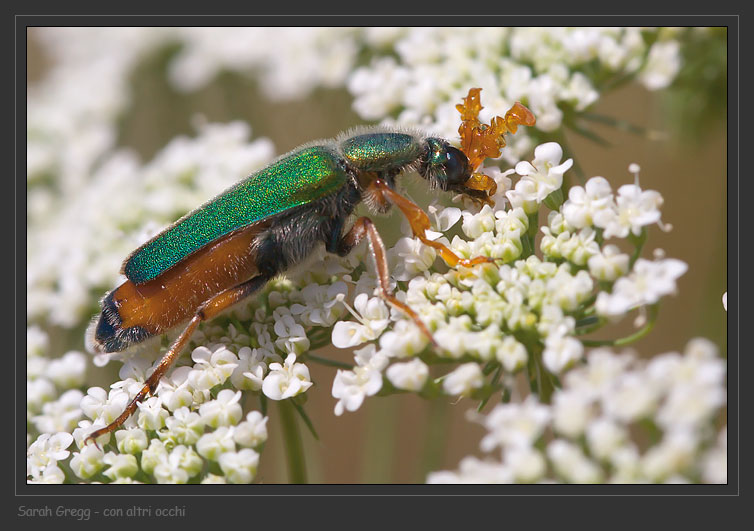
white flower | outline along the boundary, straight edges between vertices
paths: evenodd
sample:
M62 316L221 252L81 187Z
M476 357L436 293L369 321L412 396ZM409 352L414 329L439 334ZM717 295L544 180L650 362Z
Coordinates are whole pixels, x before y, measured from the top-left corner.
M27 327L27 334L26 338L27 342L27 357L39 357L44 355L48 348L49 342L48 336L42 329L35 325Z
M220 466L225 476L229 482L238 484L241 483L245 484L251 482L256 474L259 458L259 454L255 451L249 448L245 448L237 452L227 452L222 454L219 459Z
M381 355L387 360L387 356L400 358L411 357L421 353L429 342L428 338L413 321L405 319L395 322L392 330L387 331L380 336L379 342ZM369 345L360 350L363 351L370 346Z
M569 311L573 311L585 300L590 296L593 288L593 280L585 270L578 271L575 275L571 275L565 268L566 264L563 264L560 269L552 278L547 281L547 289L548 293L551 297L551 301L557 304L564 310Z
M609 459L619 448L625 444L628 435L625 429L619 424L611 419L603 417L594 421L589 424L586 435L587 440L591 453L596 457L603 460Z
M112 452L108 452L103 458L103 462L110 466L102 473L113 481L124 478L131 478L138 472L139 468L136 459L133 455L125 454L116 454Z
M27 414L41 412L42 406L56 397L56 389L53 383L44 378L38 378L33 380L27 380Z
M583 354L583 346L580 341L570 336L557 334L550 334L545 341L545 348L543 352L543 361L546 367L549 371L557 374L569 367L582 358Z
M188 384L198 390L208 390L225 382L230 376L238 365L238 358L223 345L216 345L213 351L204 346L197 347L193 352L191 356L195 363L193 370L188 374Z
M621 186L616 197L617 210L615 214L606 219L604 226L604 235L606 239L615 236L621 238L625 238L631 233L637 236L641 233L642 227L660 222L661 214L659 210L663 203L663 198L659 193L653 190L642 191L639 186L631 184Z
M520 179L516 184L514 188L505 192L506 197L510 203L512 208L521 208L527 214L533 214L539 212L539 201L537 201L538 193L538 185L533 179Z
M96 445L88 444L82 448L80 452L74 452L73 456L70 462L70 468L80 479L89 479L96 474L103 468L105 464L103 460L104 454Z
M524 366L528 359L528 354L525 347L512 336L506 336L496 350L496 359L502 364L504 369L509 372L514 372Z
M135 396L143 387L152 363L149 359L139 356L134 356L126 360L119 370L119 376L121 380L111 385L111 393L116 389L125 393L131 398Z
M564 237L559 243L558 254L564 258L577 265L582 266L586 265L589 259L600 252L600 248L597 242L595 241L596 233L591 227L586 227L577 232L570 235L570 237ZM564 233L558 238L565 236L569 233Z
M486 484L506 484L513 483L514 477L513 472L509 466L489 461L483 461L473 456L467 456L460 461L458 473L450 472L438 472L432 473L427 477L427 482L436 484L449 483Z
M75 351L69 351L60 358L51 360L47 367L46 372L48 378L56 384L59 388L64 389L83 386L86 373L87 358L83 353Z
M257 391L261 389L263 380L267 370L267 364L263 361L268 357L264 349L252 349L249 347L242 347L238 353L238 365L234 370L230 378L232 383L236 389Z
M178 445L173 450L154 467L153 473L158 483L163 484L167 483L176 484L186 484L190 478L198 474L201 470L203 462L197 453L192 449L182 445Z
M616 355L608 349L592 349L586 357L587 364L578 370L575 369L566 374L564 380L567 387L573 389L577 389L596 398L609 395L619 380L633 361L632 357L625 354L620 356Z
M603 409L609 415L624 422L634 422L649 415L655 410L659 398L657 390L647 384L646 378L639 372L628 372L621 375L615 383L615 388L603 398Z
M574 186L569 189L568 200L566 200L561 209L565 221L573 227L578 229L594 225L600 227L605 227L607 223L614 215L614 207L612 190L607 180L602 177L593 177L588 180L584 187Z
M200 483L203 484L226 484L227 482L225 477L220 475L212 474L210 473L203 477Z
M600 292L595 304L597 313L607 316L617 316L622 315L635 308L643 305L656 303L662 296L675 293L676 289L676 280L685 273L688 268L687 264L677 259L665 259L652 262L641 258L636 261L633 271L626 277L621 277L615 282L612 293Z
M233 427L222 426L211 432L202 435L196 444L196 449L201 456L216 462L223 453L235 451L235 442L233 438Z
M78 427L73 430L72 435L78 448L84 448L84 442L88 437L92 433L98 429L106 427L104 421L100 420L93 422L87 420L83 420L78 423ZM110 442L111 437L111 433L105 433L96 439L97 444L101 447Z
M467 211L463 213L463 221L462 228L465 235L473 239L477 238L486 232L490 232L496 227L496 214L489 205L485 204L479 212L475 214Z
M655 90L665 88L671 84L681 67L681 59L680 46L677 41L656 42L650 50L646 64L639 78L643 85L650 90Z
M408 362L396 363L389 366L386 372L386 375L390 382L398 389L409 391L420 391L424 386L429 374L429 369L427 365L419 359L415 358Z
M659 425L667 429L700 429L703 425L725 402L726 396L725 389L718 385L676 385L670 391L664 402L657 412L656 419Z
M530 395L520 404L511 403L498 405L484 418L483 423L489 432L481 441L480 446L483 451L490 451L498 446L509 447L529 447L539 438L550 419L551 414L547 406L540 404L534 396Z
M462 356L466 351L468 334L472 326L471 318L467 315L462 315L459 317L451 317L446 325L438 330L434 334L434 339L444 352L450 357L457 358Z
M280 308L274 312L277 314L274 326L274 330L278 338L275 343L278 348L285 352L299 354L306 352L309 348L310 344L303 326L296 322L292 315L286 314L279 315Z
M688 467L692 465L696 459L697 441L695 435L685 430L677 430L665 434L659 444L652 447L641 457L641 468L644 474L652 481L661 481L666 480L676 473L684 473Z
M310 380L308 367L304 364L300 363L295 363L296 355L292 353L287 356L284 366L278 363L270 363L270 371L263 381L262 391L269 398L273 400L281 400L295 396L306 391L313 384Z
M216 399L202 404L199 409L199 415L204 423L214 428L221 426L236 425L240 420L243 413L242 407L239 403L242 394L241 391L234 391L227 389L223 389L218 394Z
M532 448L524 447L513 447L505 451L505 464L508 465L513 475L517 481L529 483L534 482L541 478L545 472L547 467L545 459L540 452Z
M65 474L55 463L44 468L41 474L34 474L32 479L27 481L29 484L62 484L65 480Z
M45 403L42 407L42 414L32 417L32 421L37 431L43 433L70 432L75 428L82 414L80 407L80 403L83 395L78 389L71 389L62 394L57 400Z
M115 419L122 412L129 400L129 396L120 391L111 391L111 399L108 399L108 393L103 389L99 387L92 387L87 390L87 395L80 400L80 406L84 414L92 420L103 418L108 423Z
M609 481L611 483L620 484L642 482L646 483L646 478L644 478L641 472L641 464L639 452L633 443L629 443L614 450L609 456L609 464L613 467L614 472Z
M162 400L158 397L151 397L142 401L137 404L139 410L137 422L140 428L147 431L158 430L165 425L165 421L168 417L169 413L166 409L162 407Z
M613 281L622 276L628 274L629 262L629 255L620 252L619 248L613 245L604 245L601 252L592 256L588 260L588 265L590 274L600 281Z
M549 444L547 448L547 455L552 462L557 472L564 477L567 481L575 483L596 483L601 481L602 475L601 468L588 459L576 445L562 439L557 439Z
M539 145L535 150L535 158L531 163L523 161L518 163L515 169L517 174L523 176L522 180L529 181L535 185L534 189L529 191L526 200L541 203L549 194L562 187L563 174L573 165L573 160L569 159L560 164L563 153L561 146L554 142ZM524 191L519 189L517 184L516 189L520 194ZM513 200L508 196L512 204Z
M146 432L144 430L137 428L132 428L128 429L123 429L115 431L116 443L119 452L136 455L142 452L148 445L148 440Z
M347 348L358 345L364 342L376 339L388 327L390 314L388 308L382 299L378 297L370 297L365 293L361 293L355 297L353 315L359 321L340 321L335 324L332 334L332 344L339 348Z
M189 377L192 371L191 367L184 366L175 368L171 373L162 377L158 385L157 393L168 410L173 412L182 407L186 407L191 406L194 400L194 391L189 384Z
M233 436L235 442L241 446L255 448L264 443L267 439L268 435L266 425L270 417L263 416L259 411L252 411L246 416L246 420L239 423L234 429Z
M727 425L721 431L718 437L718 444L713 448L708 451L704 457L702 465L702 476L705 482L710 483L727 483Z
M328 327L332 326L342 314L341 300L348 292L348 286L342 280L329 285L308 284L299 292L305 304L292 304L291 313L300 318L302 323L306 325Z
M594 409L592 405L592 401L587 394L576 389L568 389L556 393L553 399L553 425L558 432L570 438L574 439L581 435L587 427L594 416Z
M150 444L148 448L144 449L141 454L140 464L143 471L148 474L152 474L157 466L166 461L167 461L169 453L164 443L158 439L155 438L150 440Z
M192 445L197 442L204 432L205 422L206 415L190 411L188 407L182 407L174 411L172 416L167 418L165 422L167 430L162 430L159 434L161 438L169 438L182 445ZM199 408L205 407L206 403Z
M427 207L427 213L430 218L432 226L441 233L449 231L462 217L462 212L460 208L454 207L445 207L434 201ZM499 168L495 168L499 172Z
M36 476L47 467L54 466L56 462L65 460L71 453L66 449L70 446L74 439L70 434L63 432L52 434L44 433L39 436L35 442L31 444L27 450L27 467L31 467L32 473Z
M478 363L471 362L461 365L443 378L443 389L448 395L470 396L473 390L481 388L484 383L484 377L481 369Z

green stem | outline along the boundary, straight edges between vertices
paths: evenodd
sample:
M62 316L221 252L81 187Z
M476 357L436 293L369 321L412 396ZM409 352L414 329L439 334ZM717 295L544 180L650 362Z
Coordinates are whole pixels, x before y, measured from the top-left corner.
M633 265L639 257L645 243L647 239L647 232L646 228L642 228L642 230L639 236L634 236L632 232L629 237L629 241L635 245L635 249L630 259L629 270L633 269Z
M586 335L594 332L600 329L606 324L605 320L599 317L595 316L590 316L576 322L576 328L574 334L577 336Z
M541 402L548 405L551 401L551 397L555 389L549 372L544 365L542 357L543 349L540 347L531 353L535 360L538 381L539 383L539 390L538 394Z
M393 472L396 442L396 427L400 411L398 409L398 399L370 401L367 410L366 442L363 454L362 473L363 483L372 484L384 484L394 482Z
M528 222L529 226L527 232L522 237L522 254L521 259L524 259L535 254L535 250L536 236L539 229L539 225L538 221L539 217L539 211L528 215Z
M653 328L656 322L659 308L658 304L649 306L649 315L648 322L639 330L633 334L625 337L613 340L581 340L582 344L589 347L608 346L620 347L628 345L646 336Z
M496 363L497 368L495 373L491 381L490 386L490 390L488 394L482 399L477 408L477 412L481 412L491 397L494 392L498 389L498 384L500 377L502 373L502 365Z
M528 377L530 388L531 393L535 394L539 394L537 369L536 366L535 355L531 349L527 349L529 352L529 356L527 364Z
M440 468L445 453L448 437L448 425L450 416L447 402L441 399L429 400L430 411L428 425L425 437L423 448L421 464L418 481L424 483L428 473Z
M308 352L306 356L307 359L323 365L349 370L353 370L354 366L351 364L314 355Z
M280 418L285 445L289 472L289 482L293 484L307 483L306 474L306 468L301 437L298 426L294 406L287 400L283 400L279 402L279 408Z

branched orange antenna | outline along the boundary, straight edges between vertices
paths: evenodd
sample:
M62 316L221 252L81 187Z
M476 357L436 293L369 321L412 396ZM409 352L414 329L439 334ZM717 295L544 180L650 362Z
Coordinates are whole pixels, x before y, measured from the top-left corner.
M455 105L461 116L462 122L458 131L461 138L461 149L468 158L473 172L466 184L469 188L488 191L488 196L494 195L497 187L495 181L487 175L474 172L486 158L496 158L500 156L502 148L506 145L504 134L508 132L515 134L519 125L532 126L536 123L536 119L529 109L519 102L515 103L511 109L506 112L505 117L495 116L489 125L481 123L478 118L479 111L483 108L480 101L481 88L471 88L461 104Z

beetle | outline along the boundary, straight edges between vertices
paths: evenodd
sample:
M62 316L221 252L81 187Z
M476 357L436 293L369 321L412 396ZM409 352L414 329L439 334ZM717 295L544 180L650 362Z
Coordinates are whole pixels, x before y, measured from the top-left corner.
M370 217L360 217L348 226L356 205L363 201L372 212L385 213L395 204L409 220L414 236L435 249L449 266L470 266L494 260L486 257L463 259L439 242L429 240L424 232L430 228L429 218L418 205L396 191L396 176L415 170L432 188L458 193L478 203L488 203L497 186L490 177L473 171L485 158L499 156L505 131L515 133L517 125L535 125L534 115L518 102L502 117L495 117L489 126L478 123L480 89L471 89L463 104L456 106L461 113L461 150L451 145L447 140L414 131L375 127L349 131L332 140L313 142L289 152L181 218L134 251L125 259L121 271L128 279L101 300L101 313L90 328L88 342L94 352L109 353L121 351L185 323L185 328L171 344L150 377L118 418L103 428L93 431L85 441L93 440L120 427L148 394L154 393L161 378L173 364L201 322L209 320L263 288L268 281L305 260L322 243L327 251L344 257L366 237L376 268L380 292L385 300L405 313L434 344L431 333L411 308L391 294L385 247Z

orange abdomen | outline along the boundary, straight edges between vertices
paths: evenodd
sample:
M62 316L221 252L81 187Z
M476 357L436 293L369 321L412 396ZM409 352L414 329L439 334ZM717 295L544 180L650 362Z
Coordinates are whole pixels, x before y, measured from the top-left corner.
M128 280L107 295L103 301L103 309L95 333L95 343L103 352L117 352L145 339L163 332L190 319L196 312L200 305L214 296L251 278L258 275L254 245L255 239L267 226L256 224L228 236L188 257L156 278L142 284L136 284Z

